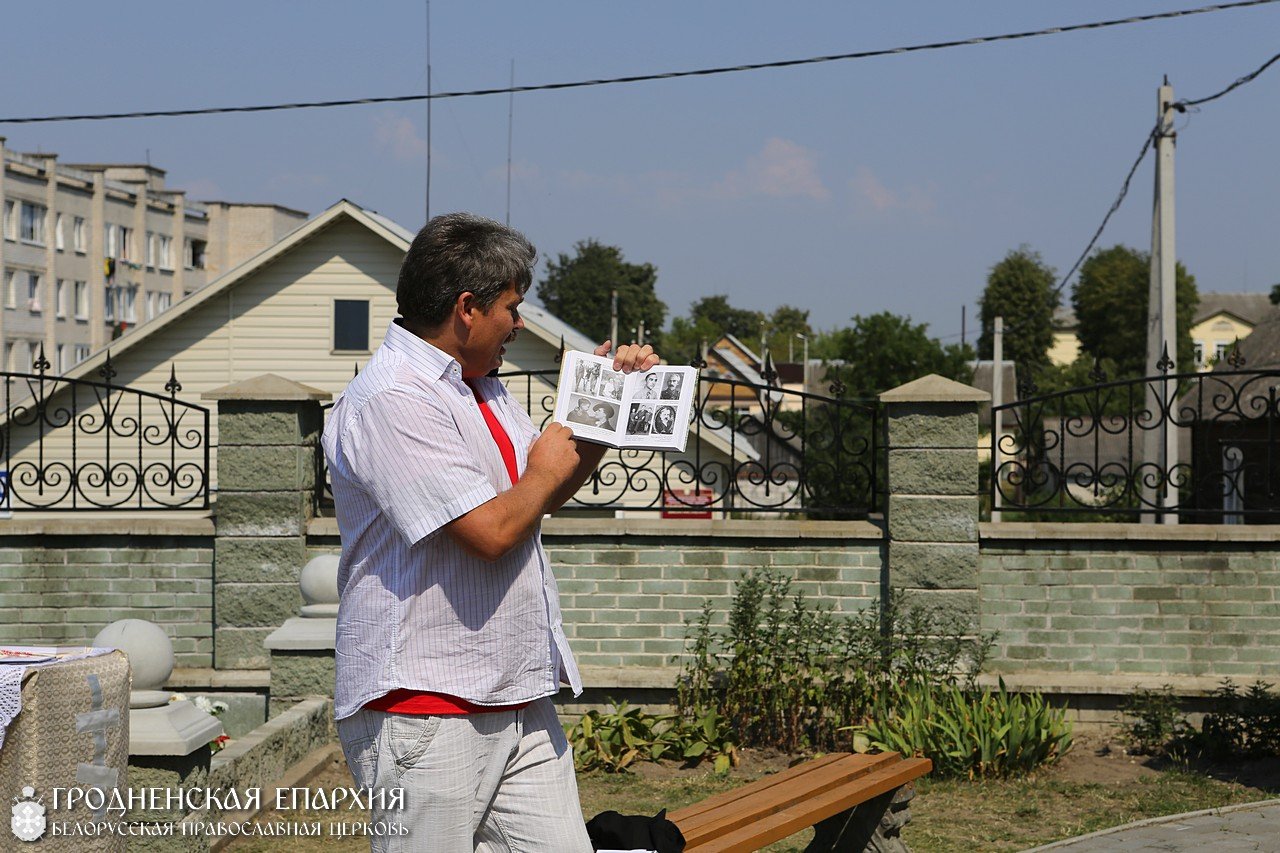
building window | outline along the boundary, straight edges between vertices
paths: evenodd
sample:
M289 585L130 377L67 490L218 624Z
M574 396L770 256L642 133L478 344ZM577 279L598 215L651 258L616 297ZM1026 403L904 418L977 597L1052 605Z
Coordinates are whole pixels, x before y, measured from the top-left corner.
M46 208L42 205L24 201L21 204L20 231L20 239L27 242L43 245L45 241L45 222Z
M170 308L172 304L172 294L169 292L158 292L156 295L156 314L162 313Z
M65 251L64 222L63 214L58 213L55 219L55 247L57 251Z
M55 317L64 319L67 315L67 303L68 297L66 280L58 279L55 286Z
M135 248L132 229L125 226L119 226L119 258L131 260L135 260Z
M16 285L15 272L9 271L5 273L4 282L4 291L5 307L11 309L16 308Z
M11 201L5 201L4 205L3 228L3 235L5 239L11 240L16 240L17 231L15 209L15 202Z
M60 375L64 375L70 369L70 347L65 344L56 344L56 367L57 371Z
M116 315L116 305L119 287L108 286L105 292L104 319L109 323L113 323Z
M128 323L137 323L137 313L136 306L138 291L138 285L128 285L123 291L124 302L123 309L121 313L121 320Z
M76 216L73 222L73 246L75 251L79 253L84 253L87 251L86 240L85 221L82 217Z
M39 275L35 273L28 273L27 290L26 294L27 300L27 309L32 313L40 313L42 309L40 297L40 286L41 280Z
M153 232L147 232L147 258L146 262L148 267L156 267L156 247L157 235Z
M156 235L157 239L157 247L156 266L163 270L173 270L172 247L172 237L163 235Z
M334 302L334 327L333 349L337 351L350 351L367 352L369 344L369 300L343 300L339 299Z
M42 349L42 345L36 341L32 341L28 343L28 354L26 370L32 371L40 357Z
M146 304L145 317L148 321L154 318L157 312L156 305L157 292L153 291L147 291L146 298Z
M90 349L89 345L83 344L76 344L74 347L74 363L78 364L88 358L90 353Z
M1219 342L1215 344L1215 361L1219 362L1225 359L1228 355L1232 347L1232 344L1228 342Z
M119 227L113 224L104 224L104 253L107 258L119 258Z
M205 257L207 246L206 240L190 239L184 240L184 265L186 269L205 269Z
M1194 361L1197 367L1202 367L1205 365L1204 352L1204 341L1194 341Z
M88 300L88 289L85 281L75 281L73 286L74 294L74 311L76 320L87 320L89 311Z

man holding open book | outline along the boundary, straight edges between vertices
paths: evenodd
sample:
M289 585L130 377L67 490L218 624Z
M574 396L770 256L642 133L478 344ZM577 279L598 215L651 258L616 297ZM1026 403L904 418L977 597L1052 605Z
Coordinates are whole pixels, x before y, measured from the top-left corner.
M590 851L581 816L571 754L550 699L564 681L580 694L581 682L561 624L556 584L540 540L540 521L572 496L596 468L606 447L575 440L571 429L554 422L541 434L493 373L523 325L518 309L530 282L536 252L522 235L496 222L462 213L433 218L415 238L402 265L397 290L399 313L377 353L337 400L323 435L342 543L335 710L344 753L358 785L375 789L405 788L403 811L374 810L373 820L404 824L408 835L372 838L373 850L456 851ZM619 346L610 367L625 374L651 369L659 360L650 346ZM595 355L607 357L612 342L604 342Z

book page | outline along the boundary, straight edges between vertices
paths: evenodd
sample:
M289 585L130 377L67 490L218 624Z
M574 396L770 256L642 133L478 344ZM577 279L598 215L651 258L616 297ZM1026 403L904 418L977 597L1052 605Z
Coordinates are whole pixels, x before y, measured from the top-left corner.
M613 360L575 351L566 351L562 364L554 420L570 427L576 436L617 447L621 442L620 416L625 376L619 371L611 370Z
M696 372L693 368L659 365L644 373L633 373L627 377L622 404L625 419L622 442L623 446L641 449L668 449L683 450L686 444L696 382Z

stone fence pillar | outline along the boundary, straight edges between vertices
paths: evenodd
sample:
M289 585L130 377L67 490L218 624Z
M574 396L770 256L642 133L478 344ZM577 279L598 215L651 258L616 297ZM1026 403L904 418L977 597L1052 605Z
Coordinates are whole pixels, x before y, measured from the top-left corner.
M906 589L914 599L961 615L978 625L977 585L979 560L978 515L978 404L989 400L988 393L933 374L880 394L887 420L888 476L888 570L882 596L889 596L891 589Z
M302 606L298 583L300 569L304 565L306 524L313 513L317 445L322 424L321 402L330 399L331 394L269 373L206 392L202 397L218 403L217 499L215 504L214 579L214 665L216 669L268 669L270 660L262 641Z

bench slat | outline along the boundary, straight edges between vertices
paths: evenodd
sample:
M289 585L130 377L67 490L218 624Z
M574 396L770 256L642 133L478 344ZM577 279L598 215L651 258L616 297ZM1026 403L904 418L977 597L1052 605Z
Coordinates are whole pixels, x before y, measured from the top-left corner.
M696 845L768 819L782 811L803 806L831 792L861 791L863 777L902 763L901 757L894 752L874 755L842 754L836 760L817 767L807 766L808 772L794 775L783 784L763 785L758 782L740 789L744 795L713 810L687 818L679 812L669 817L680 827L689 845Z
M702 822L699 818L706 813L718 811L732 803L755 797L760 793L781 785L804 784L802 779L820 768L845 760L849 757L849 753L831 753L818 758L765 777L756 781L713 796L673 812L669 816L673 821L692 826ZM883 760L882 756L865 756L871 759Z
M789 836L805 828L897 788L928 773L932 766L928 759L909 759L896 762L859 779L855 788L847 787L828 791L802 803L798 803L750 824L741 826L727 834L687 844L686 853L747 853Z

